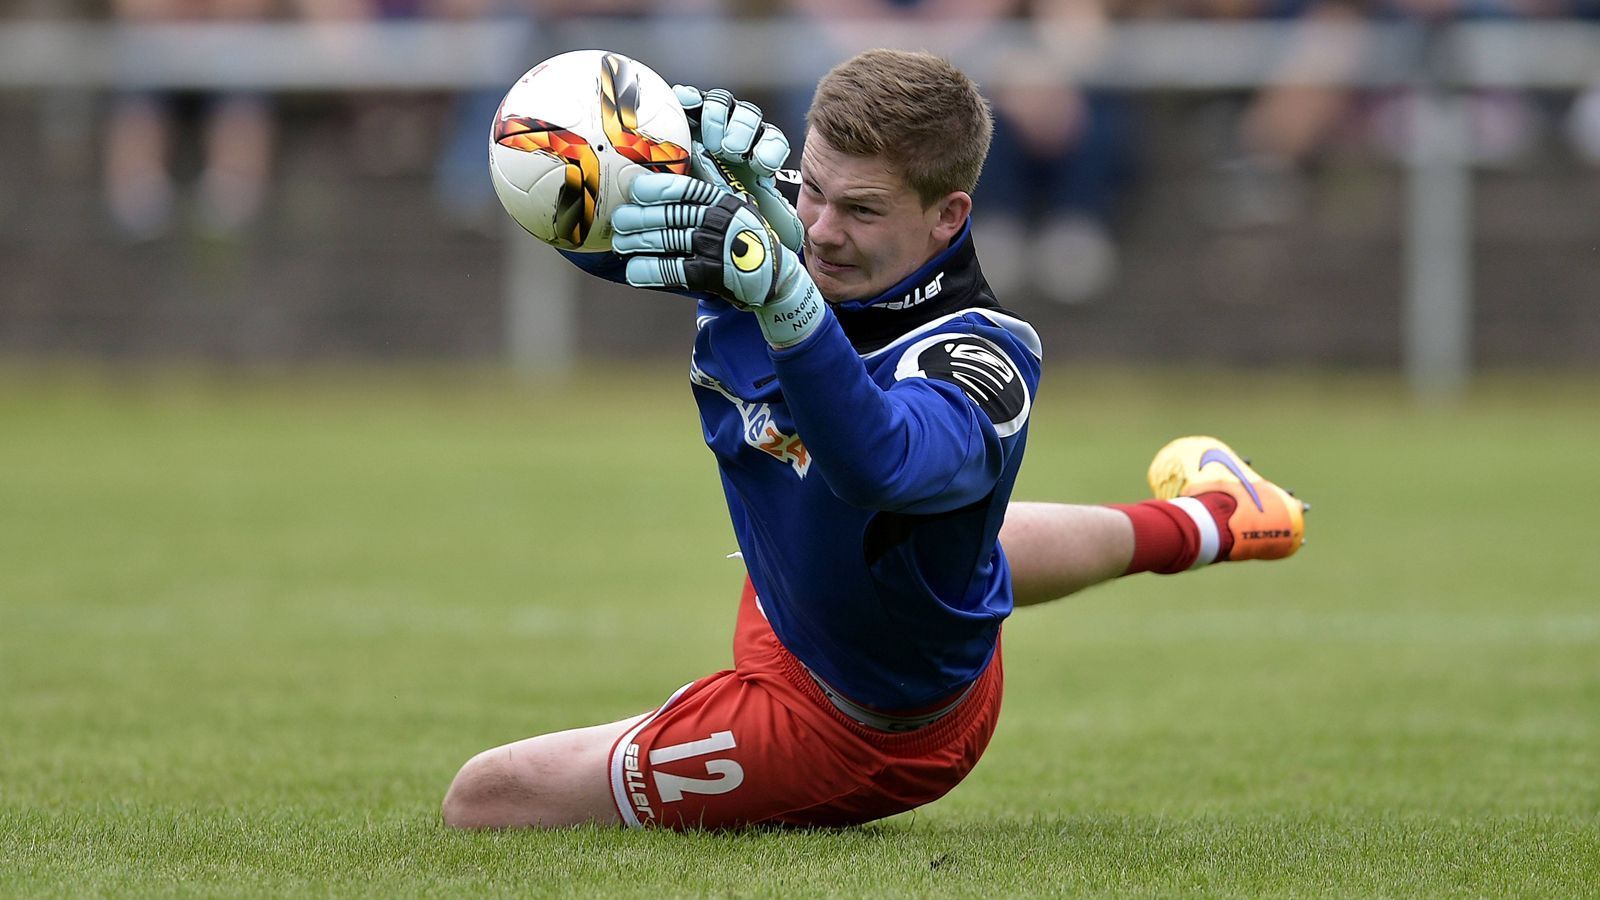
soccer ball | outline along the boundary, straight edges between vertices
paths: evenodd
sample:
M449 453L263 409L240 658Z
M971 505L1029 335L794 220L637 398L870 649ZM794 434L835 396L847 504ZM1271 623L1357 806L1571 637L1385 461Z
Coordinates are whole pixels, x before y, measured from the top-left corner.
M580 50L560 54L533 67L512 86L501 103L492 126L489 160L491 179L499 199L511 217L536 238L562 249L590 252L609 250L612 242L611 212L625 200L625 187L641 171L688 173L690 132L685 114L668 83L646 66L621 54L599 50Z

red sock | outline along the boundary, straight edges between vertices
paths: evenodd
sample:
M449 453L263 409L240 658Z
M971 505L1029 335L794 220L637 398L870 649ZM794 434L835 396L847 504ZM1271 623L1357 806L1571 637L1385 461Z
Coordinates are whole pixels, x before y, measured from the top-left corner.
M1176 501L1150 500L1135 504L1113 504L1109 506L1128 515L1133 524L1135 543L1133 557L1124 575L1151 571L1161 574L1172 574L1212 562L1227 560L1233 539L1226 523L1236 507L1235 499L1225 492L1207 492L1192 498L1180 498ZM1208 528L1200 516L1207 516L1211 522Z

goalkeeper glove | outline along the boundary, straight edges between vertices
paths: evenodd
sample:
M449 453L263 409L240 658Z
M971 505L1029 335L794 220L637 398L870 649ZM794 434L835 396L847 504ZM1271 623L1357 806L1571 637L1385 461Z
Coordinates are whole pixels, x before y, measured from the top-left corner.
M798 253L802 245L804 229L793 207L776 187L775 174L787 160L791 149L787 138L779 128L765 121L760 107L745 101L737 101L728 90L714 89L703 92L693 86L675 85L674 92L690 123L694 142L691 152L691 168L695 176L733 192L746 194L753 200L784 246Z
M712 293L756 315L762 331L770 345L782 348L800 342L822 323L824 310L820 294L794 252L779 242L753 202L691 177L665 173L645 173L634 179L628 189L632 203L619 206L612 214L614 251L627 256L626 279L631 286L651 288L679 288Z

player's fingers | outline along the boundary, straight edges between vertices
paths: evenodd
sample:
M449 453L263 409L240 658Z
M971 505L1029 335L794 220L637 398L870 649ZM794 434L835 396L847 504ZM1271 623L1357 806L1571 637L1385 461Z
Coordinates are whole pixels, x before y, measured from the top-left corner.
M780 129L764 122L749 155L750 164L759 176L771 175L780 170L788 158L791 150L787 137Z
M736 102L731 93L725 89L716 88L704 92L701 113L701 138L706 147L719 155L724 142L724 137Z
M690 253L693 228L666 228L632 233L615 233L612 243L614 251L623 255L642 254L685 254Z
M735 193L733 188L720 165L698 141L691 141L690 174L696 178L716 186L722 193Z
M774 188L770 182L764 183L758 182L753 192L758 208L783 245L798 253L801 249L804 237L803 228L794 209L785 197Z
M681 203L702 204L714 202L720 193L716 186L689 176L670 173L648 172L635 176L626 189L627 195L634 204L646 206Z
M720 152L724 159L745 159L749 157L764 124L761 109L750 102L739 101L732 109L722 137Z
M707 207L703 205L679 204L648 206L625 204L612 211L612 224L614 232L618 235L637 234L669 229L695 228L703 222Z
M674 84L673 89L674 95L684 110L692 126L698 123L703 103L703 92L695 86Z
M722 175L709 153L698 141L693 141L690 154L690 174L700 180L717 185L727 190L726 180Z
M626 264L625 277L630 285L643 288L683 288L688 286L684 268L684 258L676 256L637 256L629 259Z

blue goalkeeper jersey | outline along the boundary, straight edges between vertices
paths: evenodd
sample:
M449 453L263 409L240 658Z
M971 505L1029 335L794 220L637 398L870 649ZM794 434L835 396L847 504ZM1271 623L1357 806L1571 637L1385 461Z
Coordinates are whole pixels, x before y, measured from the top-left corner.
M707 444L715 455L736 539L764 612L779 640L827 686L857 704L889 712L923 709L955 694L981 674L995 651L1001 622L1013 609L1009 568L996 539L1023 455L1030 409L1040 376L1040 344L1031 326L998 307L975 258L969 227L945 251L877 298L833 304L820 327L798 345L779 350L768 346L754 317L714 297L701 297L690 376ZM586 269L614 277L614 259L574 259Z

